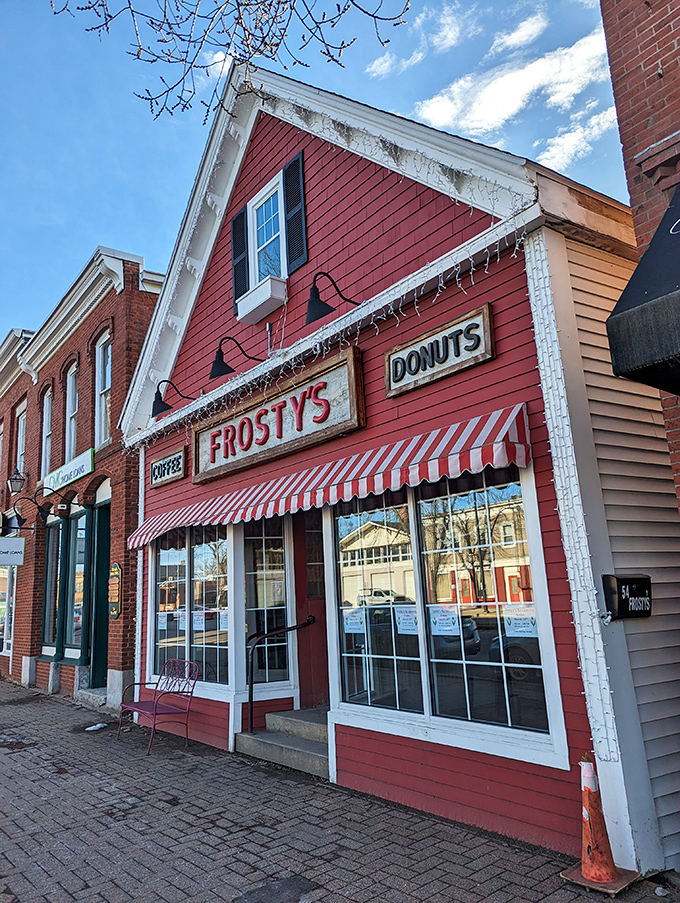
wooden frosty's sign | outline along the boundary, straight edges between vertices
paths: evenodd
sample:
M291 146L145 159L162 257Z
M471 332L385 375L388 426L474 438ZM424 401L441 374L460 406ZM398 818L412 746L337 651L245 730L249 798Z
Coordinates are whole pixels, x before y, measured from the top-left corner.
M319 365L306 369L303 373L288 380L287 387L275 394L260 396L257 401L227 419L214 419L210 425L193 431L193 482L203 482L224 474L234 472L349 432L365 425L363 385L359 350L353 347Z

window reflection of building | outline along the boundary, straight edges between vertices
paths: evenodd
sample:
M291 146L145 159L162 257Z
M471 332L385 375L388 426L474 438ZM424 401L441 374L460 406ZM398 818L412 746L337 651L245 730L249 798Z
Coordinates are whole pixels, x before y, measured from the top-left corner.
M547 731L547 718L523 506L518 473L515 467L452 479L336 506L343 700L360 704L422 712L429 707L433 715ZM421 682L421 659L426 655L430 677L429 698L424 700ZM411 542L418 543L422 587L415 582ZM408 514L408 496L415 496L419 523L411 527ZM421 649L419 624L423 620L429 649Z

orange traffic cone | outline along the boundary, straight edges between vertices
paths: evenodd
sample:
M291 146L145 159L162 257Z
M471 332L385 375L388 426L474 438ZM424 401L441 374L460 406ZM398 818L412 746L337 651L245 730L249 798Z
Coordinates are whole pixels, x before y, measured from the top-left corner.
M581 761L582 821L582 862L562 872L561 876L571 882L588 888L600 890L613 896L630 885L639 877L640 873L616 867L613 860L602 807L598 781L592 758L588 752Z

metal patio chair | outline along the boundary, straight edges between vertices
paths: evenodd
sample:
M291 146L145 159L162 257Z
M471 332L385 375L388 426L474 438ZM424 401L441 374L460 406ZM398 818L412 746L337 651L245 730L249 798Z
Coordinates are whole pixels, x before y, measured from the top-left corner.
M196 663L180 659L169 659L163 666L158 679L155 683L132 683L125 687L122 697L117 738L119 740L124 712L136 713L141 717L149 720L151 727L151 734L146 755L150 752L157 724L170 722L185 723L185 744L188 745L188 726L189 714L195 686L199 673L199 668ZM128 690L135 687L145 688L152 691L152 698L135 701L125 702L125 695Z

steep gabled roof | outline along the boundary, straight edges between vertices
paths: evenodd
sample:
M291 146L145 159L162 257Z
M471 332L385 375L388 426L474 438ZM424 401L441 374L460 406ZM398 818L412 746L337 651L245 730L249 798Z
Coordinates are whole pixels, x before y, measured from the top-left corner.
M265 361L162 419L162 430L269 372L279 371L284 360L303 358L320 344L384 312L396 300L414 291L436 286L444 269L460 271L498 251L503 244L515 245L522 235L546 221L546 211L538 202L539 180L551 188L552 221L582 216L586 227L598 232L608 220L601 214L603 198L521 158L431 128L278 75L259 71L247 82L243 68L233 66L211 130L155 312L119 424L129 446L147 441L157 430L150 413L158 382L170 378L259 113L263 111L296 127L465 204L492 215L495 223L481 234L330 323L286 349L275 352ZM564 196L566 185L598 198L598 205L582 204ZM623 224L616 240L625 245L630 239Z

